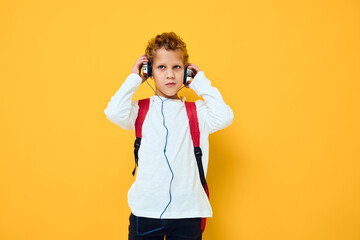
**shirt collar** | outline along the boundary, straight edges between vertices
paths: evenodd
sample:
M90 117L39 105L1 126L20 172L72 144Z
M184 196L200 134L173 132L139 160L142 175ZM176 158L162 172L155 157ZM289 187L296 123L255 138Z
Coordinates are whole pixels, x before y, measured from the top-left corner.
M163 101L168 102L170 101L173 102L181 101L183 103L185 102L186 98L185 96L180 96L180 99L168 99L168 101L166 97L165 97L154 95L152 97L153 101L162 101L158 98L161 98Z

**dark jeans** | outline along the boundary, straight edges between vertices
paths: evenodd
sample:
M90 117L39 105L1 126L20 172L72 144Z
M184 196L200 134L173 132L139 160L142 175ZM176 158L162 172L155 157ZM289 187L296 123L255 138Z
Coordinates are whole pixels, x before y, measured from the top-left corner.
M130 223L129 228L129 240L164 240L164 236L166 236L166 240L202 240L201 222L201 218L193 218L171 219L161 219L163 220L152 218L136 217L135 215L131 214L129 218ZM163 225L161 224L162 220Z

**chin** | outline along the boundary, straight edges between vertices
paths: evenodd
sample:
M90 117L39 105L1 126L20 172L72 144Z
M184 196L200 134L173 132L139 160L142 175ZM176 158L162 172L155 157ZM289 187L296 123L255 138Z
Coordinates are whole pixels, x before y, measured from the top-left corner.
M170 98L177 97L178 91L181 89L179 88L174 88L172 89L156 89L156 93L160 96L165 96L163 97Z
M177 93L163 93L162 95L167 98L172 98L177 97Z
M173 98L177 96L177 94L170 94L165 96L168 98Z

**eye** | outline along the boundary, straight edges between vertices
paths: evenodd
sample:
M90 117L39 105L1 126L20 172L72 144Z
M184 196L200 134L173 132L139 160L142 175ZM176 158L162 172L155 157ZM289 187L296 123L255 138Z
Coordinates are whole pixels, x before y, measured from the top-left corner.
M179 65L177 65L173 68L180 69L182 67Z
M165 67L164 65L161 65L157 68L162 69L166 68Z

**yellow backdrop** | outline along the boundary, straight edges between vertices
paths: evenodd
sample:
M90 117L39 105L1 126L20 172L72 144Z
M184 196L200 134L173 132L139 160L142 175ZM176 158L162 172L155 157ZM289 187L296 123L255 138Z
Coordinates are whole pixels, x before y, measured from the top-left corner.
M0 96L1 100L0 191L0 240L105 240L127 239L128 217L127 192L133 180L133 132L124 130L107 120L104 111L110 99L129 74L136 59L144 52L147 41L158 33L173 31L180 35L187 44L191 62L197 65L220 91L234 112L234 123L229 127L210 136L210 159L208 175L214 217L209 219L204 239L275 240L360 240L360 126L360 87L360 2L353 0L288 1L284 0L206 1L90 1L86 0L70 1L18 0L0 2ZM152 90L143 84L135 95L136 99L152 95ZM192 90L185 90L181 93L191 99L197 99Z

